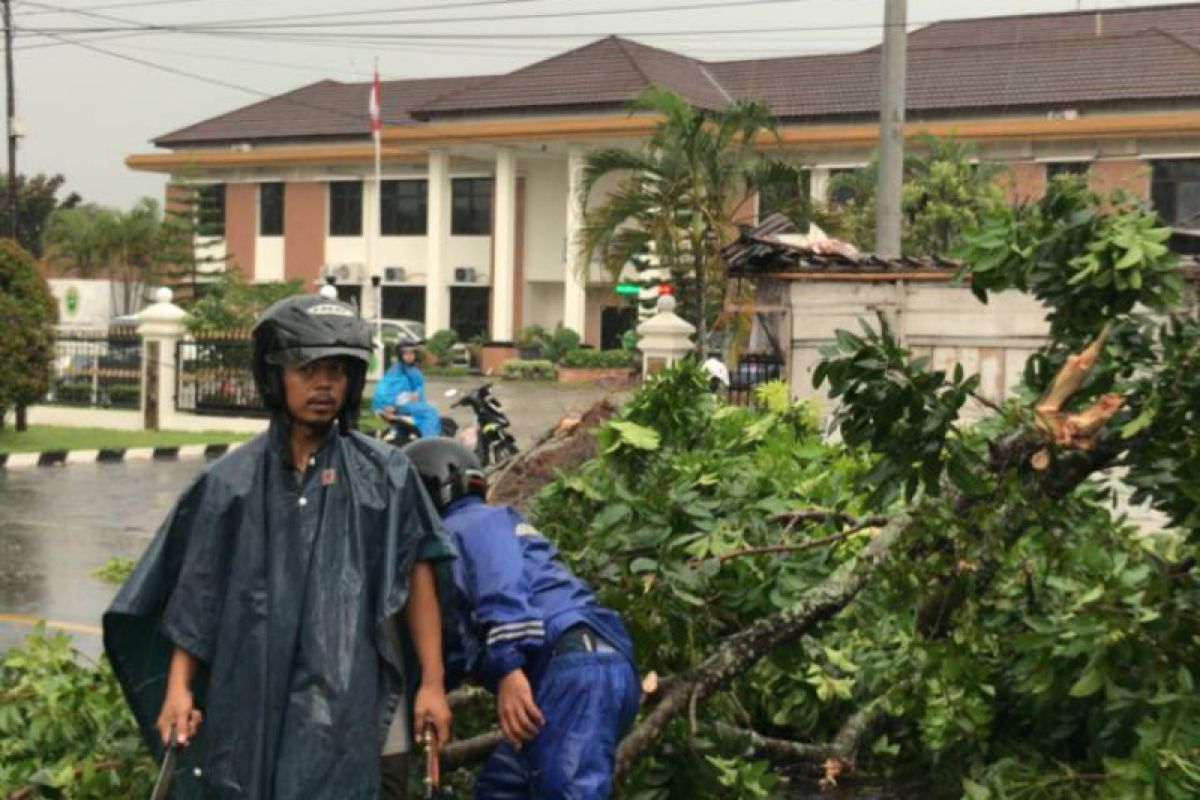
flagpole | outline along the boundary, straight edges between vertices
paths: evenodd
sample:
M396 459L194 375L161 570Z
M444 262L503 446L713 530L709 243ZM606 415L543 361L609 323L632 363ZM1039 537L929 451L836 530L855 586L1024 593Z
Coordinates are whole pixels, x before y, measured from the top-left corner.
M382 207L381 153L382 102L377 56L374 65L372 93L374 98L376 119L372 123L372 133L374 148L375 186L375 206L371 223L369 229L373 239L377 234L381 223ZM374 293L373 302L375 313L376 338L382 343L382 281L376 263L374 242L368 251L370 282L370 290ZM384 361L381 353L380 364Z

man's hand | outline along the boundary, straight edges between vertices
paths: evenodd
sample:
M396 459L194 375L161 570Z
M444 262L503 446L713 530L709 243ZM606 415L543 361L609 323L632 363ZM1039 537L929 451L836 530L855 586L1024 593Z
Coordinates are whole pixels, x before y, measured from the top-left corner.
M449 741L451 734L452 713L443 686L439 683L422 683L414 699L414 738L421 732L426 724L434 724L440 746Z
M385 420L389 422L394 422L397 416L395 408L392 406L385 406L380 412L380 416Z
M544 723L544 717L534 701L531 686L523 670L515 669L500 681L497 697L497 712L500 728L507 740L519 750L522 742L532 740Z
M171 746L170 735L173 726L175 730L176 742L179 746L186 746L191 738L196 734L202 720L202 713L195 708L193 694L188 688L175 688L168 691L156 723L165 746Z

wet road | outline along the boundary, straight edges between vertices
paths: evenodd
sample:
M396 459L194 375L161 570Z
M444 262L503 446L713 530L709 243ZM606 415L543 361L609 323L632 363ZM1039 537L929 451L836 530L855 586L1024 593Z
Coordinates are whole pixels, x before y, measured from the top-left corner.
M100 652L99 619L117 588L90 575L112 555L138 558L182 488L205 464L200 458L175 462L134 461L118 464L76 464L56 468L0 469L0 653L23 640L33 620L44 619L73 635L81 652L93 656ZM606 392L602 388L561 386L557 384L497 383L496 393L512 420L514 433L522 450L564 415L581 411ZM445 412L449 404L441 395L447 387L473 388L479 381L430 379L427 388L429 398ZM462 424L469 423L469 415L459 408L453 415Z

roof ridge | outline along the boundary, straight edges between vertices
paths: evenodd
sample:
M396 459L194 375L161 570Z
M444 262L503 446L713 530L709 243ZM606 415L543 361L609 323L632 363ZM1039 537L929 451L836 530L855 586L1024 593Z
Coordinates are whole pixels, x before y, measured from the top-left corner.
M609 37L618 48L625 58L648 86L653 85L655 82L651 80L645 71L634 56L629 51L626 47L627 40L615 35Z
M1160 35L1168 39L1174 43L1200 56L1200 47L1192 43L1175 33L1156 26L1146 30L1146 33L1152 33Z

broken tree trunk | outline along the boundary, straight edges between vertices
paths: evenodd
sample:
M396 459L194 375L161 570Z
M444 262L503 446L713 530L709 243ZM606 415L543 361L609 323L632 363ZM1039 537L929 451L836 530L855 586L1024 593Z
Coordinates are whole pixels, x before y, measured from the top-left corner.
M489 502L525 508L541 489L553 481L560 472L575 469L597 455L594 431L604 422L616 413L618 407L610 398L606 397L596 403L580 417L563 420L535 443L533 447L499 466L489 481Z

